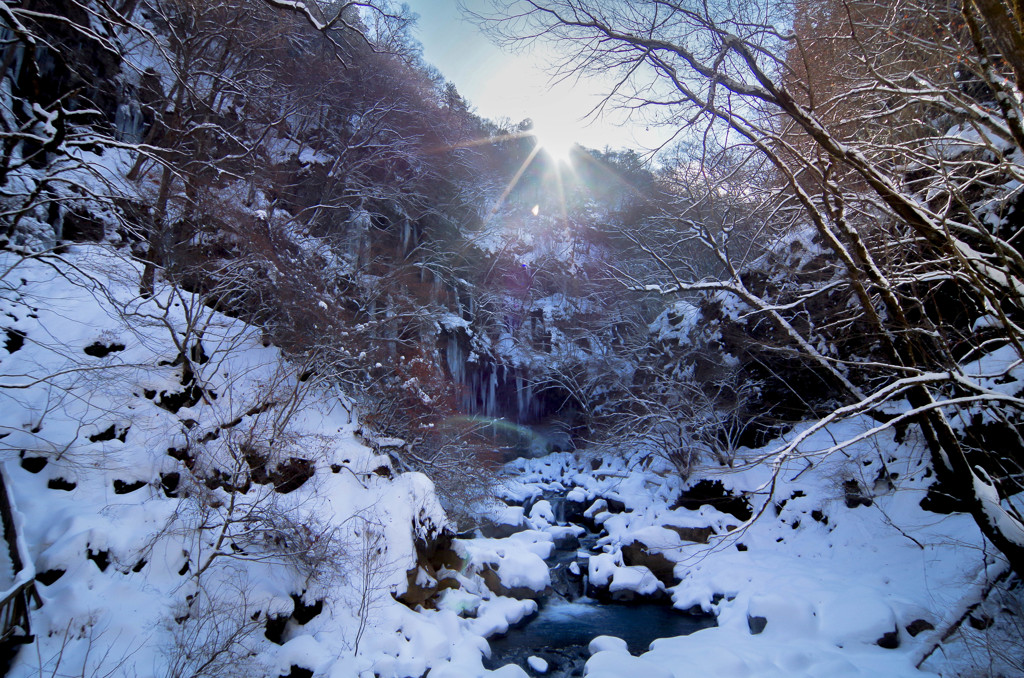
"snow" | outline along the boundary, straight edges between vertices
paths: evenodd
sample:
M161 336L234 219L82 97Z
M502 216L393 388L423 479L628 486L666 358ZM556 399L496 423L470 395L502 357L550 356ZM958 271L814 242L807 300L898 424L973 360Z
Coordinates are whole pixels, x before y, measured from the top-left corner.
M547 672L548 668L548 662L541 657L531 656L526 659L528 664L533 671L539 674L543 674Z
M611 636L597 636L589 644L588 649L592 655L602 652L615 652L629 654L626 642L619 638Z
M719 626L656 641L638 657L630 655L622 639L594 638L586 668L588 678L630 675L658 676L916 676L945 667L944 653L934 653L921 671L914 667L1006 565L992 555L969 515L937 515L919 508L931 479L923 443L911 428L902 443L867 417L797 426L771 449L741 450L734 469L711 473L732 493L745 496L758 519L746 521L707 505L693 510L672 506L693 482L629 449L603 455L578 450L511 462L500 496L517 507L496 502L485 510L492 524L520 530L508 537L455 540L462 570L417 571L416 542L451 528L429 480L419 473L377 475L373 470L390 462L362 443L400 447L406 443L362 434L344 396L315 384L301 387L294 368L252 328L165 289L144 300L131 282L139 267L110 248L79 245L52 266L33 260L3 261L11 270L0 298L5 326L26 337L18 350L1 351L5 434L0 449L25 547L26 576L64 571L48 585L37 584L44 606L32 614L38 646L20 656L8 675L133 672L164 665L182 643L207 643L203 611L252 630L252 664L280 676L296 665L326 676L526 676L522 667L484 668L488 637L505 632L539 610L537 601L498 595L483 582L490 571L505 588L541 594L552 584L547 559L555 543L581 531L558 524L552 492L588 506L585 515L602 529L594 553L567 568L612 594L667 595L676 609L714 612ZM278 440L283 456L309 459L315 473L306 484L285 495L259 484L244 493L209 487L189 474L231 467L238 444L267 436L276 409L253 413L274 394L309 388ZM182 336L188 313L202 313L205 363L194 365L205 395L173 412L153 402L183 389L172 337ZM996 395L1011 397L1024 369L1010 346L963 367L963 374ZM422 586L447 577L460 584L438 596L435 609L410 609L393 599L407 589L410 569ZM622 548L635 542L670 561L676 581L666 586L644 565L626 565ZM308 605L323 600L323 612L304 624L289 620L279 646L263 636L269 618L291 615L296 597ZM1007 519L980 469L974 483L993 521ZM254 535L236 515L274 516L274 528ZM842 488L853 480L872 503L849 509ZM674 528L708 528L708 544L685 540ZM273 539L301 540L303 552L324 556L313 564ZM773 465L751 463L780 448L793 447ZM34 473L24 467L27 457L46 458L46 466ZM935 630L910 636L909 624L927 621ZM164 488L169 473L182 475L177 492ZM143 483L132 492L118 493L116 483ZM84 351L97 344L110 350L100 358ZM167 449L191 454L191 469ZM855 441L839 453L835 440Z
M502 539L489 539L483 538L460 540L456 545L457 553L466 560L469 567L478 572L487 567L495 570L501 583L508 588L524 588L538 592L544 591L550 584L550 572L544 560L550 555L553 545L552 537L544 532L533 530L526 530Z

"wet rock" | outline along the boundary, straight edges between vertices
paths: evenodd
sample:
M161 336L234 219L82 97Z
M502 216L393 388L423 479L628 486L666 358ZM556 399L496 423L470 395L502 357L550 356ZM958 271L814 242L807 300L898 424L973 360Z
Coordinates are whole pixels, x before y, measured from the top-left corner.
M587 596L604 602L625 603L666 603L670 601L669 594L662 588L649 592L640 592L630 589L611 590L607 587L588 585L587 590Z

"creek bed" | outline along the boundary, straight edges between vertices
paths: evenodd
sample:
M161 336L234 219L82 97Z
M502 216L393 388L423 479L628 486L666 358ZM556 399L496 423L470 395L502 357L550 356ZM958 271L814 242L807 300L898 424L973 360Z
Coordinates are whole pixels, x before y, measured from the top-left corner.
M581 598L573 601L554 599L545 602L539 612L518 628L512 628L505 636L490 638L491 658L484 664L493 669L513 662L533 675L526 662L528 657L537 656L546 660L550 667L546 675L558 678L583 675L583 666L589 656L588 645L593 638L603 635L615 636L627 642L629 651L635 655L647 651L651 642L659 638L685 635L716 624L712 615L689 615L664 604L639 604L605 603L589 598Z
M575 543L554 549L547 560L552 576L553 593L539 600L540 608L536 614L512 628L505 634L489 638L491 655L484 665L493 670L510 663L517 664L531 675L538 675L528 666L527 659L532 656L543 658L550 665L544 676L563 678L583 676L585 664L590 655L588 645L596 637L604 635L617 637L625 641L631 654L638 655L648 650L655 639L685 635L716 625L715 615L695 615L677 610L667 603L629 603L602 601L582 595L586 590L586 560L592 552L599 535L588 531ZM560 525L568 524L564 521L563 496L546 496L553 505ZM577 564L580 576L569 575L568 570L573 561Z

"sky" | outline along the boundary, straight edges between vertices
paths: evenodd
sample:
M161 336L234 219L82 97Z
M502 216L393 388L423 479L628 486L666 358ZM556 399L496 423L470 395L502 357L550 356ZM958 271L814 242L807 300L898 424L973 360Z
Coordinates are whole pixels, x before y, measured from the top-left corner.
M633 125L621 125L609 117L586 118L610 84L594 79L553 82L548 70L552 55L540 48L524 53L511 53L498 47L460 10L457 0L403 0L420 17L414 33L423 46L424 58L441 72L471 104L478 115L491 119L510 118L514 123L529 117L549 133L591 148L642 148L656 146L665 133ZM464 0L463 4L484 14L492 9L489 0Z

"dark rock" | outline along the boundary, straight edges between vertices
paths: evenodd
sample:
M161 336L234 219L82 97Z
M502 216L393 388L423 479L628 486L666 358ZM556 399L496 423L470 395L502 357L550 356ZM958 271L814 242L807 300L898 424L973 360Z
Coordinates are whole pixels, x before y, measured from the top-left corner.
M116 425L112 423L108 428L100 432L90 436L88 438L90 442L99 442L112 440L117 436Z
M395 595L395 599L413 609L419 606L427 608L431 607L429 603L438 592L437 579L431 576L421 567L416 567L407 571L407 586L406 591Z
M47 465L48 461L46 457L27 456L23 456L20 462L22 468L31 473L38 473Z
M905 627L907 632L911 637L915 637L921 633L927 631L934 630L934 625L925 619L916 619Z
M517 587L509 587L504 585L501 581L496 571L490 564L486 564L480 573L481 577L488 589L500 596L505 596L520 599L537 599L542 597L551 593L550 587L537 591L530 588L521 586Z
M147 485L147 481L140 480L129 483L116 478L113 482L114 493L120 495L131 493Z
M856 479L848 479L843 484L846 506L852 509L861 506L865 506L869 507L873 504L873 500L870 495L861 485Z
M567 498L563 504L563 512L565 523L581 524L584 520L584 513L586 509L585 501L572 501Z
M577 548L580 546L580 540L577 535L570 533L564 533L553 540L555 549L566 550Z
M480 534L484 537L501 539L526 530L527 526L524 513L524 519L520 522L516 524L504 523L496 523L489 521L483 522L479 527Z
M613 498L606 498L607 504L607 508L608 512L615 514L622 513L626 511L626 505L621 501L617 499Z
M965 500L951 492L941 481L937 481L928 487L926 495L921 501L919 505L923 510L944 515L961 512L969 512L969 505Z
M461 571L465 566L465 561L453 550L453 533L444 530L431 539L419 538L415 540L417 562L416 566L407 571L407 591L394 595L395 599L412 608L421 605L427 608L433 607L435 595L448 588L459 588L458 580L440 574L442 570Z
M290 672L288 674L284 674L281 678L313 678L314 674L312 670L292 664L290 668Z
M720 511L732 515L741 521L748 521L753 514L750 504L744 497L734 495L728 492L719 480L710 481L702 480L683 492L671 508L683 508L691 510L697 510L704 505L709 505Z
M624 590L612 592L606 587L597 587L589 583L586 588L586 596L602 601L620 603L664 603L670 600L669 594L663 589L659 589L649 594L641 594L631 590Z
M66 210L63 215L61 221L61 240L76 242L102 242L105 232L103 223L88 213L82 214L72 210Z
M295 491L315 475L315 466L311 460L293 457L278 465L271 477L275 490L280 493L285 494Z
M175 392L161 391L159 400L156 401L156 405L172 413L176 413L183 407L193 407L203 398L203 390L194 383L181 391Z
M298 624L304 625L320 614L323 609L324 599L317 600L311 605L307 605L300 595L292 594L292 598L294 605L294 609L292 617Z
M47 586L51 585L61 578L66 572L64 569L49 569L48 571L36 573L35 580Z
M290 615L278 615L267 618L264 636L272 642L278 645L283 645L284 641L284 635L286 630L287 624L290 619Z
M749 631L753 635L757 635L763 632L767 625L767 621L766 617L748 615L747 619Z
M160 475L161 483L161 488L168 498L176 498L178 495L177 490L179 486L181 477L180 473L176 472L170 472Z
M23 347L26 336L26 334L19 330L11 328L5 328L6 338L4 346L8 353L12 354L19 350Z
M296 457L292 457L272 467L268 454L250 446L244 446L242 452L250 470L251 481L258 484L272 484L277 492L287 494L297 489L307 482L315 473L315 464L309 460Z
M105 357L111 353L125 350L126 346L116 342L108 345L102 344L99 340L82 349L89 356L101 358Z
M110 563L109 550L95 551L90 548L87 551L87 558L93 561L101 572L105 571L108 567Z
M899 633L897 629L887 632L880 638L876 642L877 645L885 649L897 649L900 644Z
M981 614L979 617L973 614L968 617L968 622L971 627L977 630L986 630L994 624L995 619L986 614Z
M677 533L683 541L694 542L694 543L707 544L710 537L716 533L711 527L685 527L670 525L664 525L665 528Z
M59 477L57 478L53 478L48 481L47 486L50 489L66 491L71 491L77 487L77 483L68 480L64 478Z

